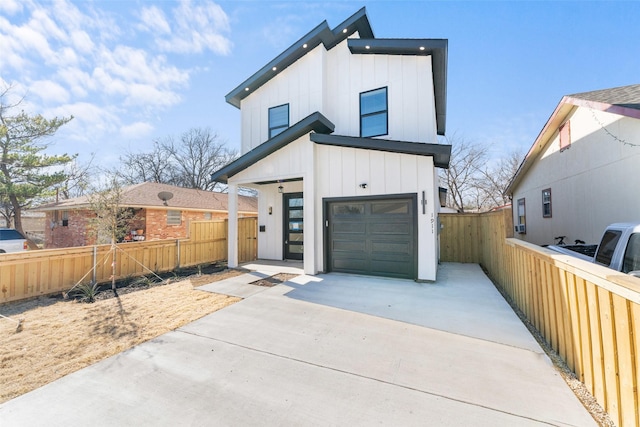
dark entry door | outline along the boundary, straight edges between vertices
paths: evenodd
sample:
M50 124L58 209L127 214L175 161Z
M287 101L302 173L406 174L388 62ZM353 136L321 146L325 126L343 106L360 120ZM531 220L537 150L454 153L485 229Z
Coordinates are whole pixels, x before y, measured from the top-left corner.
M412 279L416 277L417 258L416 223L416 198L404 196L398 197L388 196L376 199L372 198L338 199L329 201L325 204L327 221L328 271Z
M303 193L288 193L283 195L284 205L284 259L303 260L303 230L304 226L303 219Z

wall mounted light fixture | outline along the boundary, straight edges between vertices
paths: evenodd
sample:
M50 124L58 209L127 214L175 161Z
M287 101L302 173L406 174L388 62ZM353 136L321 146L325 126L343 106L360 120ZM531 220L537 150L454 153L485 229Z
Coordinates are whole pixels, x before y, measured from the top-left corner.
M358 185L360 186L359 187L363 189L366 189L367 187L367 183L362 183Z
M281 185L279 185L278 190L279 193L283 193L283 186Z
M268 214L271 215L272 215L272 206L269 206L268 209Z

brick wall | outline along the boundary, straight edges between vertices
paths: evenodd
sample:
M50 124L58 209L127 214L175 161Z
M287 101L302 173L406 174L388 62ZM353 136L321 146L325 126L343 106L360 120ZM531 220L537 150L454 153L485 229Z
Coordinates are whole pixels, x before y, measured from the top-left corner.
M188 211L181 211L181 221L179 225L167 225L167 210L141 209L131 221L130 230L143 230L146 240L154 240L188 238L188 231L190 222L195 221L226 219L228 215L224 212L211 212L211 217L204 212ZM91 220L96 215L89 210L70 210L68 214L68 225L62 227L62 211L58 216L59 220L52 228L54 212L46 212L44 248L59 248L94 245L96 240L91 228Z
M146 225L145 230L146 240L175 239L188 237L188 226L191 221L201 221L209 219L204 212L186 211L181 211L181 221L180 225L167 225L167 210L154 210L148 209L146 213ZM211 220L227 218L227 213L211 213Z
M54 212L46 212L44 248L60 248L91 245L95 244L95 238L92 234L89 229L90 220L96 215L86 210L69 210L68 213L68 225L62 226L62 211L58 216L58 223L54 222Z

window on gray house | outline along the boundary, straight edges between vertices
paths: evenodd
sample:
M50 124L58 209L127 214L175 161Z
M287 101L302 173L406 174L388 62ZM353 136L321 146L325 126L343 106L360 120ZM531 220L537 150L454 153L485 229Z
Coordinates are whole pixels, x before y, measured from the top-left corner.
M560 147L560 151L564 151L565 150L571 146L570 121L567 121L560 127L559 132Z
M275 107L269 108L268 112L269 118L269 139L281 133L289 127L289 104L285 104Z
M546 218L552 218L551 190L549 187L548 189L546 189L542 190L542 199L543 217Z
M167 225L180 225L181 223L181 211L179 210L168 210L167 213Z
M374 137L388 134L388 111L387 88L386 87L360 93L360 137Z

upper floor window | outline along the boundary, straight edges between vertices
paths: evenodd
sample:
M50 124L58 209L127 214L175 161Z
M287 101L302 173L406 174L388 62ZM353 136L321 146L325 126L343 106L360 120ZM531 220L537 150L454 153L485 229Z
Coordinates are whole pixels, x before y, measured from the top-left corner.
M284 104L284 105L273 107L268 109L269 117L269 139L281 133L289 127L289 104Z
M547 189L542 190L542 199L543 217L546 218L551 218L552 216L551 193L551 189L549 188Z
M567 121L560 127L559 131L560 147L560 151L562 151L570 147L571 143L570 123L571 122Z
M360 93L360 137L371 137L384 135L388 134L388 111L387 88L386 87Z

